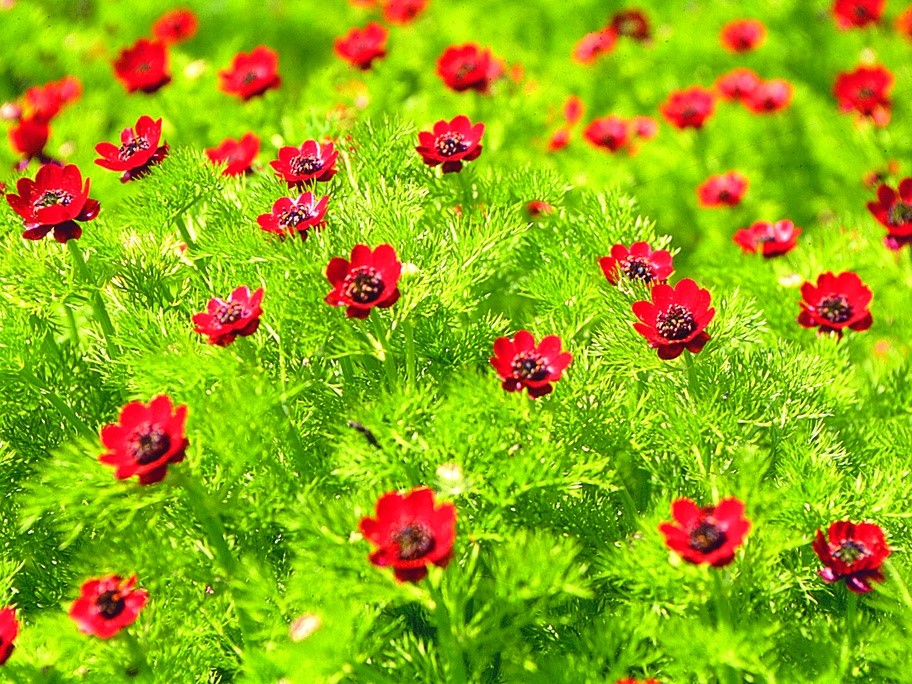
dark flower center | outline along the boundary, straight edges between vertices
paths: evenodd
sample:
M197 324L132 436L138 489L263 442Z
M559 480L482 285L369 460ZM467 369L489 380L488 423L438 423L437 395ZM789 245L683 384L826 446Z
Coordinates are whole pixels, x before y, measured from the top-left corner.
M153 425L148 422L144 422L135 428L128 440L128 448L136 462L142 466L158 459L170 449L170 438L160 425Z
M140 62L136 67L136 71L140 73L145 73L152 70L151 64L148 62Z
M463 80L478 68L478 65L472 60L461 63L456 69L455 76L457 80Z
M241 302L232 301L221 306L219 310L214 314L214 318L222 325L226 325L234 323L242 317L244 310L244 306Z
M282 213L279 220L280 225L285 228L295 228L301 223L314 218L315 214L310 207L303 205L296 205L288 211Z
M889 210L888 221L891 225L896 226L912 222L912 204L908 204L901 202L897 203Z
M867 86L865 86L858 89L857 96L860 99L869 99L874 98L876 94L874 90Z
M864 545L854 540L843 540L840 544L838 548L832 551L832 555L846 564L851 564L866 556L870 555Z
M375 268L367 266L362 266L346 277L343 287L345 294L354 302L361 304L370 303L379 299L384 289L384 282Z
M125 600L117 590L110 590L100 594L96 600L96 605L101 616L108 620L116 618L125 608Z
M706 519L690 532L689 537L689 546L693 549L705 553L709 553L718 549L726 542L726 533L716 525Z
M149 143L145 138L139 137L135 137L123 144L119 147L118 158L122 161L126 161L132 157L137 152L141 150L147 150L149 147Z
M822 299L816 308L819 315L831 323L841 323L846 321L851 316L852 310L845 296L841 295L830 295Z
M427 526L421 523L413 523L393 533L393 540L399 545L399 559L404 560L413 560L425 556L433 550L435 543L432 533Z
M689 119L698 116L699 112L697 108L692 105L687 105L681 112L681 118Z
M323 168L323 163L322 159L314 155L304 156L300 155L293 158L290 163L290 168L295 175L308 175L313 174L319 171Z
M524 351L516 354L511 364L514 379L525 380L538 381L546 379L549 373L546 362L539 354L534 351Z
M656 330L662 337L668 340L681 340L687 338L696 328L696 323L692 313L686 308L677 304L671 304L665 312L661 312L657 315Z
M460 133L451 131L438 136L435 143L435 147L438 153L445 157L449 157L462 152L468 149L468 145L464 141L464 136Z
M72 202L73 196L65 191L61 190L45 190L35 202L35 208L45 208L50 206L59 205L67 206Z
M653 282L654 276L651 265L647 259L639 257L633 257L621 262L621 268L628 278L642 281L645 283Z
M260 78L260 73L256 70L252 71L249 71L245 73L242 79L243 85L249 85Z

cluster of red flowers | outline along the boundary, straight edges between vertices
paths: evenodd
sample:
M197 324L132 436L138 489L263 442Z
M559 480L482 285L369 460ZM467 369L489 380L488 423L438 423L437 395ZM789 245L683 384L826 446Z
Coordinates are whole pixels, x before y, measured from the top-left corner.
M587 34L577 42L573 50L573 58L583 64L590 64L613 51L619 38L626 37L639 42L647 42L651 39L650 26L648 19L642 11L634 9L617 11L607 25L596 31Z
M595 147L603 149L613 153L624 149L630 154L635 153L636 149L634 145L635 140L642 139L649 139L655 136L657 132L657 126L653 120L647 117L635 117L631 121L615 115L595 119L588 124L583 133L584 138Z
M51 132L50 125L55 117L68 105L80 97L82 88L79 80L71 75L60 80L28 88L19 102L4 104L0 109L0 118L16 123L8 132L9 140L14 152L22 156L22 160L16 169L24 170L32 159L38 159L41 164L51 163L55 160L46 154L45 149Z

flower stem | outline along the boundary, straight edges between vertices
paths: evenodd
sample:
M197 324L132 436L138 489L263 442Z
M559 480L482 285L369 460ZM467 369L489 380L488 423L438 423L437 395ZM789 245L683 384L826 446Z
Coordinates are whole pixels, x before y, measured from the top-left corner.
M144 650L135 636L131 633L129 629L122 629L119 634L126 645L130 653L131 665L135 670L132 676L141 676L151 674Z
M844 681L848 673L851 666L851 655L854 645L857 610L858 596L855 592L849 591L847 599L847 608L843 638L840 651L839 668L839 681Z
M464 684L468 682L463 653L455 636L449 613L441 591L442 573L432 571L428 579L428 584L435 609L435 620L440 651L449 666L449 684Z
M381 355L380 359L386 373L387 378L390 391L395 391L398 381L395 362L390 352L387 330L380 319L379 315L369 315L373 327L377 342L380 348Z
M113 359L120 355L120 349L113 339L115 332L99 289L93 289L92 297L94 314L102 329L109 358ZM66 243L80 277L86 284L93 287L94 283L83 254L75 239L70 239Z
M730 608L721 570L714 568L708 568L713 580L713 598L716 610L716 626L717 630L731 631L732 625ZM720 666L720 681L729 684L736 684L739 680L735 671L729 666L724 664Z
M413 383L417 383L417 360L414 339L414 326L411 318L406 318L403 322L405 337L406 365L406 376L409 382Z

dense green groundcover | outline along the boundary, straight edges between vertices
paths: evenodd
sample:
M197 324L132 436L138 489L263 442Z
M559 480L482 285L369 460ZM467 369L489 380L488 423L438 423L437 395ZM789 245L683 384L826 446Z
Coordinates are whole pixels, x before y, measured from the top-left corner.
M118 52L144 34L166 6L146 2L22 0L0 14L0 100L15 101L27 87L75 74L83 95L54 120L48 153L81 167L103 209L77 242L88 263L84 273L63 244L23 241L21 220L3 203L0 263L0 520L0 605L16 605L22 629L0 678L15 682L445 682L612 682L625 676L671 682L912 682L909 449L912 442L911 259L882 246L884 231L865 210L864 173L896 158L908 173L912 143L910 44L884 26L839 33L823 0L643 0L655 36L650 46L627 40L590 67L569 58L578 38L603 26L620 4L580 0L434 0L413 24L390 27L389 55L361 74L333 56L332 39L380 15L339 0L194 0L200 32L170 51L173 82L153 95L126 95L110 68ZM713 80L739 63L794 84L791 107L763 118L723 103L700 134L666 125L632 157L591 148L578 135L558 154L545 152L568 95L580 96L589 119L610 114L652 116L670 91ZM689 276L710 291L717 313L702 353L663 362L632 327L631 305L646 288L609 286L596 263L614 245L638 240L675 250L676 279ZM454 560L419 583L396 583L390 571L372 566L357 526L383 493L427 484L458 510ZM99 430L128 402L160 394L189 407L187 458L154 487L119 480L100 462ZM255 223L287 189L267 167L279 146L328 137L338 140L340 173L317 190L330 196L326 227L303 241L270 239ZM721 570L689 565L670 552L657 528L682 495L707 505L732 495L744 500L753 529L731 565ZM397 304L360 322L325 304L327 262L357 244L391 243L408 267ZM852 606L844 584L824 584L810 543L815 531L841 519L877 522L893 550L883 583ZM873 328L837 340L797 326L798 285L826 271L854 270L873 291ZM520 330L559 335L575 358L549 397L504 392L488 362L494 339ZM66 614L84 580L109 573L136 575L151 597L136 623L108 641L81 634ZM146 178L127 184L94 164L96 142L111 140L143 114L162 119L172 154ZM873 58L896 75L893 121L877 130L839 112L830 91L836 74ZM483 154L457 175L428 169L414 151L418 131L461 113L486 124ZM484 95L448 91L433 70L444 48L473 40L524 71ZM265 288L261 328L226 348L207 345L189 318L239 285ZM236 54L264 43L278 51L282 87L246 104L217 90L217 74ZM755 220L789 218L805 229L794 252L773 261L741 255L730 235ZM264 141L253 176L228 178L207 162L202 150L248 130ZM709 173L743 171L752 184L740 208L714 211L698 208L694 189ZM763 19L770 35L758 51L736 57L717 44L720 26L744 15ZM555 213L531 222L524 209L529 200L548 201ZM289 633L296 618L318 617L313 634ZM98 302L109 312L114 333L104 334ZM3 145L0 163L7 170L18 160ZM890 20L904 7L890 0Z

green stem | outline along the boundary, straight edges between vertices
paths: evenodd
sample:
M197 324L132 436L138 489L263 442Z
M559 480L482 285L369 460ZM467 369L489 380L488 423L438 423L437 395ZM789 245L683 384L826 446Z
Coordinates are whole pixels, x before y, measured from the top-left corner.
M144 678L151 673L145 653L143 648L135 636L131 633L129 629L122 629L119 634L122 640L127 646L130 653L131 665L136 668L135 676L139 676Z
M414 326L411 318L406 318L403 322L405 336L406 368L407 378L410 383L417 383L417 361L416 350L414 340Z
M89 271L83 254L75 239L70 239L66 244L72 256L77 271L85 284L93 288L92 297L94 314L102 329L109 358L113 359L120 355L120 348L113 340L115 331L102 297L100 290L94 288L94 281Z
M731 613L727 594L724 583L722 571L715 568L708 568L713 580L713 598L716 610L716 626L717 630L731 631L732 627ZM737 674L729 665L721 665L720 680L728 684L737 684L738 680Z
M698 380L692 352L686 350L681 354L684 357L686 370L688 378L688 387L694 395L698 386Z
M433 573L428 579L428 585L435 608L434 613L440 652L448 664L449 668L449 684L466 684L468 680L465 665L463 652L455 636L447 607L444 601L440 585L443 577L442 573Z
M369 317L371 321L377 341L381 348L381 362L384 368L387 378L390 391L395 391L398 384L398 379L394 359L390 352L387 330L380 319L379 314L371 314Z
M839 681L845 680L849 672L851 665L851 656L854 645L855 635L858 595L854 592L849 591L847 602L847 608L843 638L840 651L839 668Z

